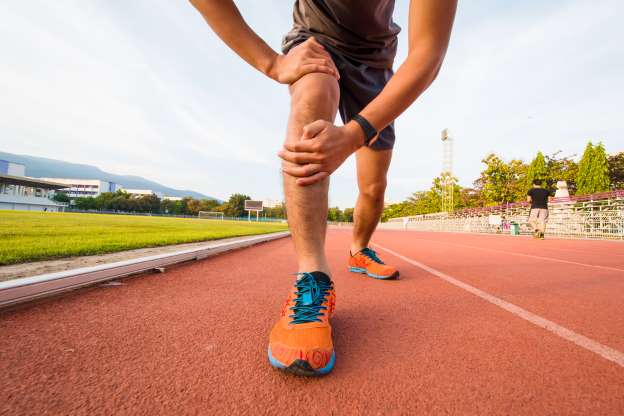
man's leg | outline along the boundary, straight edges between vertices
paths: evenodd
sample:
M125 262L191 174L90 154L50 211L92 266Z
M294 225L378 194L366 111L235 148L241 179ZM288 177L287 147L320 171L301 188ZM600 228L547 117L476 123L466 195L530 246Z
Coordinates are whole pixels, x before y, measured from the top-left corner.
M299 276L282 310L280 318L271 331L269 338L268 358L272 366L298 375L311 376L326 374L333 368L335 360L332 337L332 330L329 320L334 310L335 296L324 249L327 215L327 207L328 179L310 186L298 186L294 178L284 174L284 188L286 200L288 220L298 258ZM322 119L333 122L337 109L339 94L337 82L333 77L320 74L307 74L291 86L291 111L289 119L286 142L300 141L304 125Z
M351 253L355 254L364 248L367 247L379 221L384 207L384 198L387 182L386 178L392 155L392 150L373 150L367 147L362 147L356 152L357 173L359 193L354 213L354 220L353 235L351 247Z
M399 273L395 267L385 264L368 245L372 235L375 230L381 216L384 206L384 197L386 185L386 177L392 154L392 150L373 150L367 147L363 147L356 153L359 194L354 213L354 220L353 237L350 251L349 264L349 271L357 273L362 273L377 279L391 279L399 277Z
M324 250L328 203L327 199L329 182L328 178L310 186L300 186L295 183L295 178L284 174L284 188L288 220L298 259L299 272L321 271L329 275L329 269ZM290 87L291 101L291 107L287 130L286 141L291 142L301 140L302 132L305 125L320 119L333 122L336 115L339 99L339 88L336 79L328 75L315 73L304 76Z

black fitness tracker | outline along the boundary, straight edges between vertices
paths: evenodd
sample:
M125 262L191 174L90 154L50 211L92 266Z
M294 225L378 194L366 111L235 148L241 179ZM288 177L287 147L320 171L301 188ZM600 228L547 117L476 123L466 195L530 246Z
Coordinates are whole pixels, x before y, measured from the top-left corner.
M363 130L365 134L365 146L369 146L372 139L376 137L378 133L376 129L363 117L358 114L351 119L356 122L360 125Z

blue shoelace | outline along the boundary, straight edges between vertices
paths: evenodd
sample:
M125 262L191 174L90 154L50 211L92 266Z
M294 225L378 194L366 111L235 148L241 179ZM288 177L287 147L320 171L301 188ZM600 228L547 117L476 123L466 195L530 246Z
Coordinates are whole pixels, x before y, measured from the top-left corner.
M296 293L295 306L290 308L294 313L288 317L292 318L291 324L299 324L313 322L322 322L318 317L322 315L322 311L328 309L323 304L332 286L332 282L326 283L317 281L311 273L297 273L301 277L295 285L297 289Z
M377 263L382 264L382 265L385 264L377 255L377 253L373 250L367 247L362 250L361 251L362 254L368 257Z

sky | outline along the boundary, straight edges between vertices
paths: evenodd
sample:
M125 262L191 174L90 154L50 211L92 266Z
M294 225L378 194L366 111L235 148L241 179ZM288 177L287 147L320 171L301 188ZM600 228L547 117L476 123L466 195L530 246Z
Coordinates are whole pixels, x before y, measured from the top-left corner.
M256 199L283 199L277 153L284 139L289 101L287 89L252 69L223 44L186 0L24 1L11 0L0 4L0 150L93 165L110 172L142 176L176 188L191 189L225 200L233 193L245 193ZM428 189L432 180L442 169L441 129L449 128L454 139L454 173L462 186L470 186L483 168L481 161L491 151L506 159L519 158L530 161L539 150L546 154L581 155L587 140L602 141L610 154L624 149L624 26L621 21L624 5L620 0L523 1L461 0L445 62L436 82L396 121L397 140L388 179L387 200L398 203L417 190ZM277 51L292 22L292 2L287 0L240 0L236 3L250 26ZM353 207L357 193L355 164L352 156L331 178L330 206ZM408 0L396 0L395 20L402 28L395 68L406 58Z

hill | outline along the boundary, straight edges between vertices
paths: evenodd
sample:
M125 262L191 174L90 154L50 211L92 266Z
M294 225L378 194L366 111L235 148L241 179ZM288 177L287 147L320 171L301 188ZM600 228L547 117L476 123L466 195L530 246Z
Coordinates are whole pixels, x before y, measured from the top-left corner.
M122 175L106 172L94 166L26 155L20 155L4 152L0 152L0 159L6 160L25 165L26 175L32 177L50 177L65 178L88 179L98 179L117 183L126 188L133 189L150 189L154 191L160 192L164 195L169 196L183 197L188 196L198 199L218 199L192 190L181 190L172 188L139 176L129 175Z

